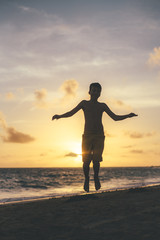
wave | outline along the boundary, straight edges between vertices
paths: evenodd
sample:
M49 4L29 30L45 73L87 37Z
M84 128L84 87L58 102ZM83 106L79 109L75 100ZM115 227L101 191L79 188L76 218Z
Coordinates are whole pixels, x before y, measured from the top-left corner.
M8 202L43 198L50 197L54 197L65 196L69 194L79 194L83 193L83 184L84 178L83 174L82 169L48 169L0 169L0 203ZM100 173L100 178L102 187L100 191L107 191L114 190L149 186L150 185L160 185L160 168L101 168ZM90 174L90 191L95 193L93 173L93 169L91 169Z

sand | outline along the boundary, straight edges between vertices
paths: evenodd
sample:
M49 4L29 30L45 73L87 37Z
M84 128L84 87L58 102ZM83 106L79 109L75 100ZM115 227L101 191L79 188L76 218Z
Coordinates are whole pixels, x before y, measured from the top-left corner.
M87 194L76 196L45 200L14 204L0 206L0 240L42 240L49 240L53 239L58 240L95 240L121 240L142 240L146 239L151 240L160 240L160 186L155 186L153 187L141 188L111 192L106 192L94 194Z

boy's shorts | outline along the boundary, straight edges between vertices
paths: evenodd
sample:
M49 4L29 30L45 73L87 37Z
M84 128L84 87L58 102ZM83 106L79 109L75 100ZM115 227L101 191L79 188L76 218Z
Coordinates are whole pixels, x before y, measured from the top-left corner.
M82 135L82 161L84 162L88 162L90 163L91 161L95 162L93 161L99 162L103 161L102 156L103 151L104 147L104 143L105 137L104 135L88 134L89 135Z

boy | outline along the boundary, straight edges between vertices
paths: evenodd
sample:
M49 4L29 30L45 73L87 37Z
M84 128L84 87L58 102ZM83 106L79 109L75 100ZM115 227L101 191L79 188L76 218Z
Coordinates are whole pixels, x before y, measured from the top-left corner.
M101 92L101 85L98 83L92 83L91 85L90 83L89 91L90 99L89 101L85 100L81 101L75 108L68 112L64 114L60 115L54 115L51 120L62 118L70 117L80 110L81 109L83 110L85 118L85 122L84 133L82 137L82 149L83 169L85 178L84 185L84 190L89 193L89 167L92 160L93 162L94 175L95 189L97 190L101 188L101 185L99 179L99 173L100 163L102 160L102 155L104 147L104 139L105 139L103 127L102 122L102 116L103 112L106 112L113 120L117 121L132 117L137 116L136 114L132 113L125 115L117 115L113 113L105 103L101 103L97 101L100 96Z

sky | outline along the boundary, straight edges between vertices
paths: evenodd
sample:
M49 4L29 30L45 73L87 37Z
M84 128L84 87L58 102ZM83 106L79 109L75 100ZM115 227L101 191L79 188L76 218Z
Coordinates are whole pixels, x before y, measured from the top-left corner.
M82 167L81 152L81 142L84 126L84 118L82 110L70 118L65 118L53 121L50 120L54 114L62 114L72 109L83 99L89 100L88 87L93 82L99 82L102 86L102 91L99 101L105 102L114 113L122 115L135 112L139 117L114 122L107 114L103 113L103 122L105 133L105 149L103 155L102 167L137 166L160 166L160 127L159 123L160 113L160 0L117 0L113 1L107 0L66 0L0 0L0 167Z

